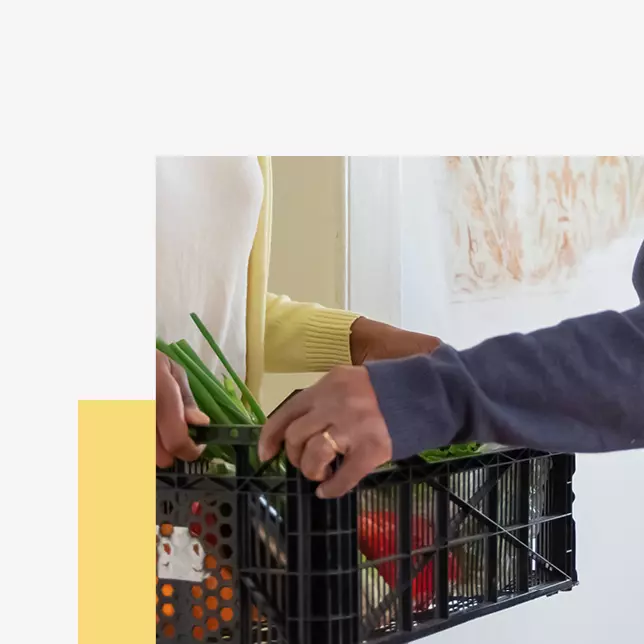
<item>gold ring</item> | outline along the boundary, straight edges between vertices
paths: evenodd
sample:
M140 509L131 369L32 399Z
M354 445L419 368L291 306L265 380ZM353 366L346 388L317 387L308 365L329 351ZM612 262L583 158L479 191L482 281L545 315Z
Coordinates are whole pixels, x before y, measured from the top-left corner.
M325 431L321 434L330 445L336 454L340 454L341 453L338 445L328 431Z

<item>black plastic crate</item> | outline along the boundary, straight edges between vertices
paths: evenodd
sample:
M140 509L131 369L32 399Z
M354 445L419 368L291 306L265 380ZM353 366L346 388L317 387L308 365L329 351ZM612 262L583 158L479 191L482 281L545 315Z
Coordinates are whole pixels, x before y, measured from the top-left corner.
M315 486L289 466L286 478L270 477L251 471L248 445L255 441L260 428L209 428L201 436L235 445L236 476L209 476L205 463L181 464L157 473L157 522L161 535L157 540L157 641L299 644L356 644L360 642L406 642L492 612L571 588L576 584L574 522L572 517L574 456L521 450L502 451L429 464L415 458L367 477L356 491L337 501L320 501L314 494ZM183 555L183 568L170 562Z

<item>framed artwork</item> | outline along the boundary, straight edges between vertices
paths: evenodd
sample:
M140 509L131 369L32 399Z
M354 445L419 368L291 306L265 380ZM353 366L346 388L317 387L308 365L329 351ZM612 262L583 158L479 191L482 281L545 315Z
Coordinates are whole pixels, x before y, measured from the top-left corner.
M472 156L468 157L443 157L448 198L446 205L450 222L450 266L448 271L452 301L504 297L526 289L546 292L565 290L566 284L589 255L606 247L619 238L629 235L644 236L644 157L609 156L585 157L519 157Z

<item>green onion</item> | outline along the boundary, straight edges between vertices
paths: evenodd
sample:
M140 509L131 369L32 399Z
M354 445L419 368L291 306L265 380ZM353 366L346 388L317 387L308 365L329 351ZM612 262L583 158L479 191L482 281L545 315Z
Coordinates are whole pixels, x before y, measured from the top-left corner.
M199 380L186 369L188 380L193 395L198 406L203 412L207 414L211 421L216 424L226 424L226 416ZM216 458L230 461L234 461L234 451L228 446L211 445L203 451L202 457L209 460ZM174 350L172 346L167 344L160 339L157 339L157 349L185 368L180 355Z
M266 423L266 417L261 408L246 385L237 374L232 367L208 330L203 324L196 313L191 313L191 317L194 322L223 365L226 369L242 394L242 398L249 406L261 424Z
M201 359L186 340L182 339L176 343L178 347L184 351L198 366L200 366L204 373L210 377L214 385L222 389L228 396L236 408L240 410L247 419L249 424L255 424L254 420L240 399L234 384L231 378L227 376L223 377L224 382L223 387L216 377L212 374L207 366Z
M224 376L223 381L224 387L231 397L236 398L237 396L237 391L235 387L234 382L229 376Z
M212 385L218 389L220 393L217 398L218 403L229 411L238 424L254 424L252 419L248 411L243 405L239 399L230 395L228 391L210 371L203 361L199 357L186 340L181 340L175 344L183 352L200 368L203 375L208 377Z
M244 382L238 376L211 335L195 313L191 317L223 366L228 372L221 381L215 376L186 340L180 340L176 343L168 344L157 338L157 348L178 364L185 370L191 390L200 409L208 415L212 423L233 427L237 425L261 424L266 421L266 417ZM213 464L212 474L230 472L230 467L234 470L235 450L232 446L209 444L203 456ZM281 457L269 466L267 473L284 475L286 470L285 459ZM248 449L249 464L256 471L260 466L256 445ZM230 464L225 467L221 462Z
M186 340L182 339L175 343L180 348L199 366L209 375L212 376L213 380L216 380L205 363L201 359Z
M215 376L199 357L186 340L180 340L175 344L180 348L197 364L201 367L205 374L210 377L214 385L223 390L234 405L247 419L247 424L256 424L251 415L239 398L233 382L229 377L224 376L224 385L222 386Z
M230 424L230 420L211 395L208 390L198 378L190 370L183 357L177 347L169 345L158 339L157 342L157 348L166 355L183 367L186 372L190 388L201 410L208 415L212 422L216 424Z
M214 383L212 376L205 372L176 344L171 346L180 358L182 366L191 374L198 379L200 383L204 386L216 404L222 408L221 420L221 424L231 425L238 424L248 424L248 417L242 414L232 403L221 387Z
M234 382L229 376L224 376L223 381L225 390L234 404L244 413L248 415L252 424L257 424L257 420L252 411L247 409L244 405L235 386Z

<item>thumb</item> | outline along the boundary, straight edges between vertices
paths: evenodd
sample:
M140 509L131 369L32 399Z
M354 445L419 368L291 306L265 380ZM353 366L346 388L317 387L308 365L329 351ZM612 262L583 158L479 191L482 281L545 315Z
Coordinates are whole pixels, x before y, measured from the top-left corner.
M204 425L208 425L210 421L209 417L199 409L190 388L186 372L175 363L171 363L171 371L179 386L183 403L184 411L184 419L187 424Z
M192 402L184 403L184 415L187 424L198 425L206 425L210 424L210 420L208 416L197 407L196 403Z

